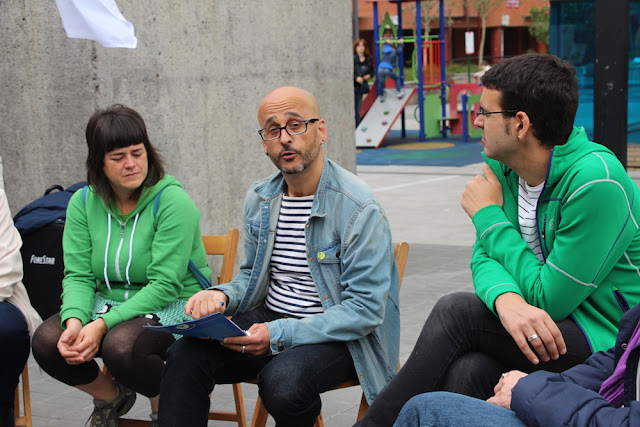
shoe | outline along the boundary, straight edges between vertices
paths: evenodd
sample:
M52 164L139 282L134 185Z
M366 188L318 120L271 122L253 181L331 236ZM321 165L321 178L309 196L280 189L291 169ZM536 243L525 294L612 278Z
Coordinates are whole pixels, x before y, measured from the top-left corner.
M151 422L149 425L149 427L159 427L158 417L158 413L157 412L153 412L150 414Z
M118 427L119 421L119 417L127 413L135 403L136 399L136 392L119 383L114 380L117 390L117 396L108 401L104 400L93 399L94 405L94 410L91 419L90 427Z
M399 92L397 92L397 98L400 99L404 97L404 91L402 90Z
M385 102L385 97L384 96L380 98L380 102L383 103Z

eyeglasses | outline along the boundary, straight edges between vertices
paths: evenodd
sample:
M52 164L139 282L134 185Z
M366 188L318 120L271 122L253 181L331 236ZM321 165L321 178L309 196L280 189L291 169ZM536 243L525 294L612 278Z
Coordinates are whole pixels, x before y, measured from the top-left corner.
M501 113L503 114L507 114L511 113L511 114L519 112L521 110L510 110L500 111L488 112L486 111L481 107L476 110L477 117L478 116L488 115Z
M273 140L280 138L282 129L285 129L287 133L291 136L298 135L306 132L307 130L308 123L314 123L321 119L312 119L300 121L293 121L288 123L284 126L273 126L264 128L259 130L258 132L264 141L268 141Z

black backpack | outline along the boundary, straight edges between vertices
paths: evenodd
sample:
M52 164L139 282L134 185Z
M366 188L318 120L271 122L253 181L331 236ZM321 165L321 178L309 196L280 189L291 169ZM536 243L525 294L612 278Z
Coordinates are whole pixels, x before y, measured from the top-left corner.
M64 274L64 267L62 245L62 237L66 216L66 209L69 201L74 192L87 185L86 182L79 182L65 189L59 185L55 185L47 189L43 196L28 204L15 215L14 223L21 235L23 242L21 250L24 274L23 281L29 295L32 305L44 320L59 311L61 304L62 282Z

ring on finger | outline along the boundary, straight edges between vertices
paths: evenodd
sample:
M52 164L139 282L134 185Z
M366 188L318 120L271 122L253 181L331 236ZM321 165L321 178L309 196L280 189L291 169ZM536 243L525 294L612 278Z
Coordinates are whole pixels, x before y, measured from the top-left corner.
M243 344L241 352L244 353L245 353L245 350L246 346L244 345Z
M536 333L534 333L534 334L530 336L527 338L528 342L531 342L539 338L538 334Z

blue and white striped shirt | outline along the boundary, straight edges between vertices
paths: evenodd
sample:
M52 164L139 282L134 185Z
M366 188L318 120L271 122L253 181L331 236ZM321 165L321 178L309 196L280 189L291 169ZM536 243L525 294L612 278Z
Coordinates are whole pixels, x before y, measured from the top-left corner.
M267 308L276 312L284 313L299 317L307 317L324 311L314 282L309 269L306 254L305 225L310 215L314 196L298 197L290 197L284 196L280 210L274 247L270 262L270 284L265 304Z

